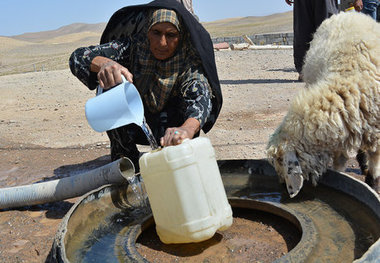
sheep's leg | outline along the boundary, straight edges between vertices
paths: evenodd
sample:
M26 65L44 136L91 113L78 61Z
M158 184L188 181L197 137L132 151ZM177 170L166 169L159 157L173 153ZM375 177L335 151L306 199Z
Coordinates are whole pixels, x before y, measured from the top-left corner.
M343 154L345 153L339 152L335 152L333 158L333 169L341 172L345 170L346 163L347 161L347 157Z
M361 170L362 175L367 176L369 171L368 170L368 161L367 154L362 150L360 148L356 156L356 160L358 161L359 165L359 166Z
M380 148L378 148L376 152L368 152L368 165L369 163L368 173L366 177L366 183L370 186L378 193L380 193Z

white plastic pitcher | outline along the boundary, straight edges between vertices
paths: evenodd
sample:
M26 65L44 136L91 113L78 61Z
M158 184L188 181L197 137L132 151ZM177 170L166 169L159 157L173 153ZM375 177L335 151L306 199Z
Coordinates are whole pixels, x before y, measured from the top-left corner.
M129 124L134 123L140 126L142 125L144 116L144 110L141 98L135 86L131 83L126 81L126 79L122 75L123 82L107 91L99 94L95 97L88 100L85 106L85 112L88 123L96 132L102 132L117 128Z
M215 152L208 138L200 137L190 140L185 140L181 145L166 147L160 150L147 153L142 156L139 161L141 174L146 188L156 225L156 231L161 241L167 244L174 243L186 243L203 241L212 237L218 229L224 230L231 226L233 219L231 206L229 205L215 156Z

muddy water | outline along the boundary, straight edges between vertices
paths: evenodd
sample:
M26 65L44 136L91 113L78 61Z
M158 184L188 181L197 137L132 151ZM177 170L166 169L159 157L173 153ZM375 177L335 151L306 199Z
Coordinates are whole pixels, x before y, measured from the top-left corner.
M272 204L280 204L302 215L315 226L317 237L308 256L307 262L351 262L355 259L360 258L380 236L379 220L370 209L355 199L343 193L321 185L316 188L306 185L296 198L290 199L286 193L285 188L278 184L277 177L272 175L266 166L253 169L242 166L220 167L228 197L234 197L257 200ZM77 208L78 212L73 214L68 225L68 234L66 238L66 250L68 258L73 262L124 262L129 255L137 252L128 250L137 237L130 231L134 226L142 222L148 215L141 211L138 206L138 200L133 200L131 193L127 194L120 193L118 197L113 195L109 198L104 194L89 198L83 205ZM91 202L97 198L100 199L95 202ZM89 215L83 218L83 214Z
M135 196L133 189L130 187L120 186L118 187L109 187L103 188L98 192L88 195L75 209L71 215L65 228L67 231L64 242L66 256L69 262L122 262L125 241L123 237L125 232L129 230L131 225L133 226L143 221L145 217L151 215L145 207L139 207L141 204L141 200Z
M161 242L157 235L154 224L142 232L136 242L137 252L150 262L170 263L175 262L197 263L202 262L226 262L230 263L253 262L272 262L286 254L297 245L300 240L301 234L297 227L288 221L269 213L254 209L254 204L243 202L250 208L239 208L236 199L232 205L234 217L232 226L223 231L219 231L211 238L205 241L197 243L179 244L165 244Z
M315 263L323 253L325 262L350 262L362 256L368 249L380 236L380 226L379 222L369 209L355 199L326 187L321 186L316 189L309 185L298 199L284 202L290 207L307 215L313 220L319 234L319 241L313 250L311 258Z
M228 196L240 197L283 204L293 210L301 213L311 220L315 226L318 233L318 239L308 259L309 262L350 262L361 257L368 249L380 236L380 221L370 209L352 197L328 187L320 185L316 188L310 185L306 185L298 195L292 199L289 198L284 187L280 186L277 182L277 177L256 176L239 173L232 173L224 177L227 187ZM265 185L265 188L273 188L270 190L262 191L260 185Z
M309 258L310 262L351 262L355 259L360 258L377 239L380 238L380 224L374 214L361 203L347 195L335 191L330 188L323 186L319 186L317 190L311 186L307 186L299 196L295 199L289 199L284 195L274 192L271 196L266 193L257 199L260 200L280 200L281 203L294 210L302 213L312 220L318 232L318 240L315 245ZM253 197L259 197L260 193L246 192Z

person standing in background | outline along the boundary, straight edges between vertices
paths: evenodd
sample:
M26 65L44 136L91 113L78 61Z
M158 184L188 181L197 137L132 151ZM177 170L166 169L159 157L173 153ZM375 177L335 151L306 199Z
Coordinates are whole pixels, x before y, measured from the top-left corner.
M293 53L295 67L299 75L299 81L302 81L302 68L304 60L305 55L309 47L312 37L316 30L323 21L327 18L334 14L338 13L338 5L337 0L284 0L289 5L293 5L293 20L294 42L293 40L294 55Z
M179 2L183 4L188 11L194 15L195 15L193 8L192 1L193 0L176 0Z
M199 18L195 13L193 7L192 0L176 0L177 2L182 3L185 7L197 20L199 23Z
M379 0L362 0L363 2L363 6L362 13L366 14L370 16L374 19L377 20L377 15L378 11L377 11L380 4Z
M369 15L374 19L378 21L379 21L379 16L378 18L380 1L378 0L342 0L341 3L341 10L345 10L350 7L354 7L357 12L361 12L365 14Z
M363 7L363 1L361 0L341 0L340 6L340 10L342 11L346 11L348 8L353 7L355 8L355 11L360 12L362 11Z

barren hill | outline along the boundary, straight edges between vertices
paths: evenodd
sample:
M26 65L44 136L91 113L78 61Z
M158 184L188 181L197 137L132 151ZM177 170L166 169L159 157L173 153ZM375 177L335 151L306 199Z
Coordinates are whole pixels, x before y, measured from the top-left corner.
M107 24L105 23L92 24L77 23L65 26L54 30L30 33L9 37L4 37L0 36L0 76L3 75L36 71L47 71L68 68L68 60L71 53L78 47L85 46L94 45L98 43L102 32ZM292 31L292 12L285 12L268 16L256 17L255 16L225 19L212 22L202 23L206 29L210 32L211 37L230 36L240 36L244 34L250 35L263 33L282 32L288 32Z
M34 42L42 42L54 38L77 33L89 32L96 33L100 35L103 30L104 30L106 23L89 24L81 23L75 23L65 26L61 27L55 30L46 31L31 33L27 33L11 37L11 38L25 41Z
M10 46L11 47L15 48L16 47L20 47L32 44L26 41L19 40L8 37L4 37L0 36L0 54L2 54L2 51L9 51Z
M212 37L240 36L244 34L250 35L266 33L291 32L293 27L293 15L292 11L290 12L280 13L267 16L255 17L253 16L237 18L233 18L211 22L203 23L203 25L209 32Z

